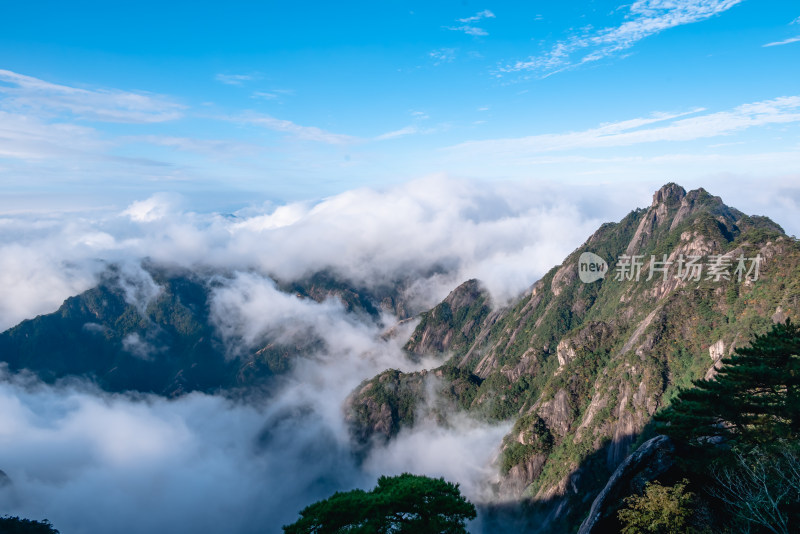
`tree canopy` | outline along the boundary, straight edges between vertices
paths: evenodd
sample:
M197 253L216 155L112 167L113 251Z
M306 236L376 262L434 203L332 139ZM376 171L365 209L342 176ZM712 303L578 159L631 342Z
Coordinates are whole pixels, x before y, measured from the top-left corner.
M685 480L671 487L665 487L657 482L647 483L642 496L636 495L629 496L625 500L627 507L618 512L618 516L623 525L621 534L636 534L647 533L660 534L685 533L696 532L690 523L692 513L691 504L694 494L685 490L689 480Z
M48 520L38 521L22 518L15 516L5 516L0 518L0 533L7 534L59 534L59 531L54 528Z
M285 534L327 534L344 533L371 534L398 533L433 534L457 534L466 532L465 522L476 517L475 507L461 495L458 486L441 478L437 479L405 473L394 477L380 476L377 486L372 491L356 490L336 493L327 499L315 503L302 510L299 521L283 527Z
M680 442L692 446L704 447L709 444L752 445L770 443L778 439L797 440L800 436L800 328L788 321L784 324L777 324L766 334L755 337L750 346L736 349L731 357L723 359L723 365L715 379L695 381L694 388L682 391L670 408L657 418L662 422L661 430Z
M681 391L673 405L658 417L662 432L670 435L683 452L679 457L695 479L704 480L705 492L724 506L736 523L734 528L744 531L786 534L793 531L789 525L800 523L800 328L788 321L774 326L767 334L756 336L749 347L738 348L731 357L725 359L716 379L696 381L694 388Z

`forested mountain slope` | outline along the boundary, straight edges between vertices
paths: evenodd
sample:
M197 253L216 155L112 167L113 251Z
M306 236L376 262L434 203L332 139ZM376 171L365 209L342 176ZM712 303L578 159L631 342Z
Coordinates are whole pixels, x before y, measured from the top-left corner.
M618 223L604 224L582 245L509 306L491 308L489 295L476 280L464 283L435 308L425 313L406 347L411 356L434 355L446 362L432 372L406 373L390 370L362 384L349 398L348 414L354 439L367 448L373 440L388 440L419 417L434 416L444 425L452 411L459 409L489 420L514 420L513 428L503 441L499 464L503 476L495 488L499 499L523 501L528 507L527 517L543 532L574 532L610 475L637 446L650 436L651 417L694 379L714 376L716 362L775 323L800 312L800 244L769 219L742 214L702 189L687 192L677 184L668 184L655 193L650 208L634 210ZM609 265L604 278L590 283L581 282L578 263L583 252L595 253ZM432 377L442 395L433 406L425 393ZM701 269L699 275L688 265L691 258Z

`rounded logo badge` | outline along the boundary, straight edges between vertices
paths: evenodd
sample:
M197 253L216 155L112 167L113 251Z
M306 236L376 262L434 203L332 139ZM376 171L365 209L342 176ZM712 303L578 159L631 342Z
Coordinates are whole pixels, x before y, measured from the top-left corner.
M578 263L579 277L583 283L591 283L601 279L605 276L608 271L608 264L602 257L590 252L585 252L580 255Z

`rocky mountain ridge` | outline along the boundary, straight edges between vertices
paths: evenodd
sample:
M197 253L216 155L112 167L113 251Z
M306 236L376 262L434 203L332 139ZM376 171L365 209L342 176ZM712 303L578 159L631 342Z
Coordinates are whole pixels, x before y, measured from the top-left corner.
M531 523L544 532L574 532L589 510L589 506L613 473L639 445L653 436L649 425L655 413L667 406L679 388L689 386L692 380L714 375L719 360L754 334L764 332L772 322L800 312L800 244L767 218L747 216L701 189L688 192L676 184L668 184L655 193L648 209L636 209L617 223L605 223L587 241L508 307L491 309L489 295L476 280L466 282L423 318L406 346L411 355L437 356L446 362L430 372L410 373L388 371L361 385L349 398L348 413L354 439L368 447L371 440L390 440L402 428L431 415L446 423L446 415L454 406L485 420L514 420L513 430L504 439L498 461L502 476L495 488L499 500L513 499L524 504ZM581 283L578 263L583 252L592 252L608 263L606 277L593 283ZM440 402L450 406L431 412L430 403L422 400L423 384L433 377L439 382ZM696 278L689 262L694 255L705 270ZM640 275L633 275L638 262Z

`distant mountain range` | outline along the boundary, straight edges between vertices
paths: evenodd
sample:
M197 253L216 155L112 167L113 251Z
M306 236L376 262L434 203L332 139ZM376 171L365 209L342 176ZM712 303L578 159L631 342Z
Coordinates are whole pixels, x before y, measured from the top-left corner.
M134 391L174 396L193 391L207 392L265 385L289 369L293 359L320 346L321 341L310 334L290 341L265 338L258 347L247 347L246 353L232 357L210 315L212 292L223 284L227 273L197 272L154 265L145 262L145 270L160 290L142 306L130 299L131 284L122 268L112 265L106 270L99 285L74 297L68 298L56 312L27 320L0 334L0 361L6 362L12 371L27 369L49 383L71 375L90 379L109 392ZM366 321L379 322L382 308L404 317L404 303L399 293L376 293L347 284L324 271L298 281L279 283L277 287L284 292L320 302L328 298L339 298L348 313L356 314Z

